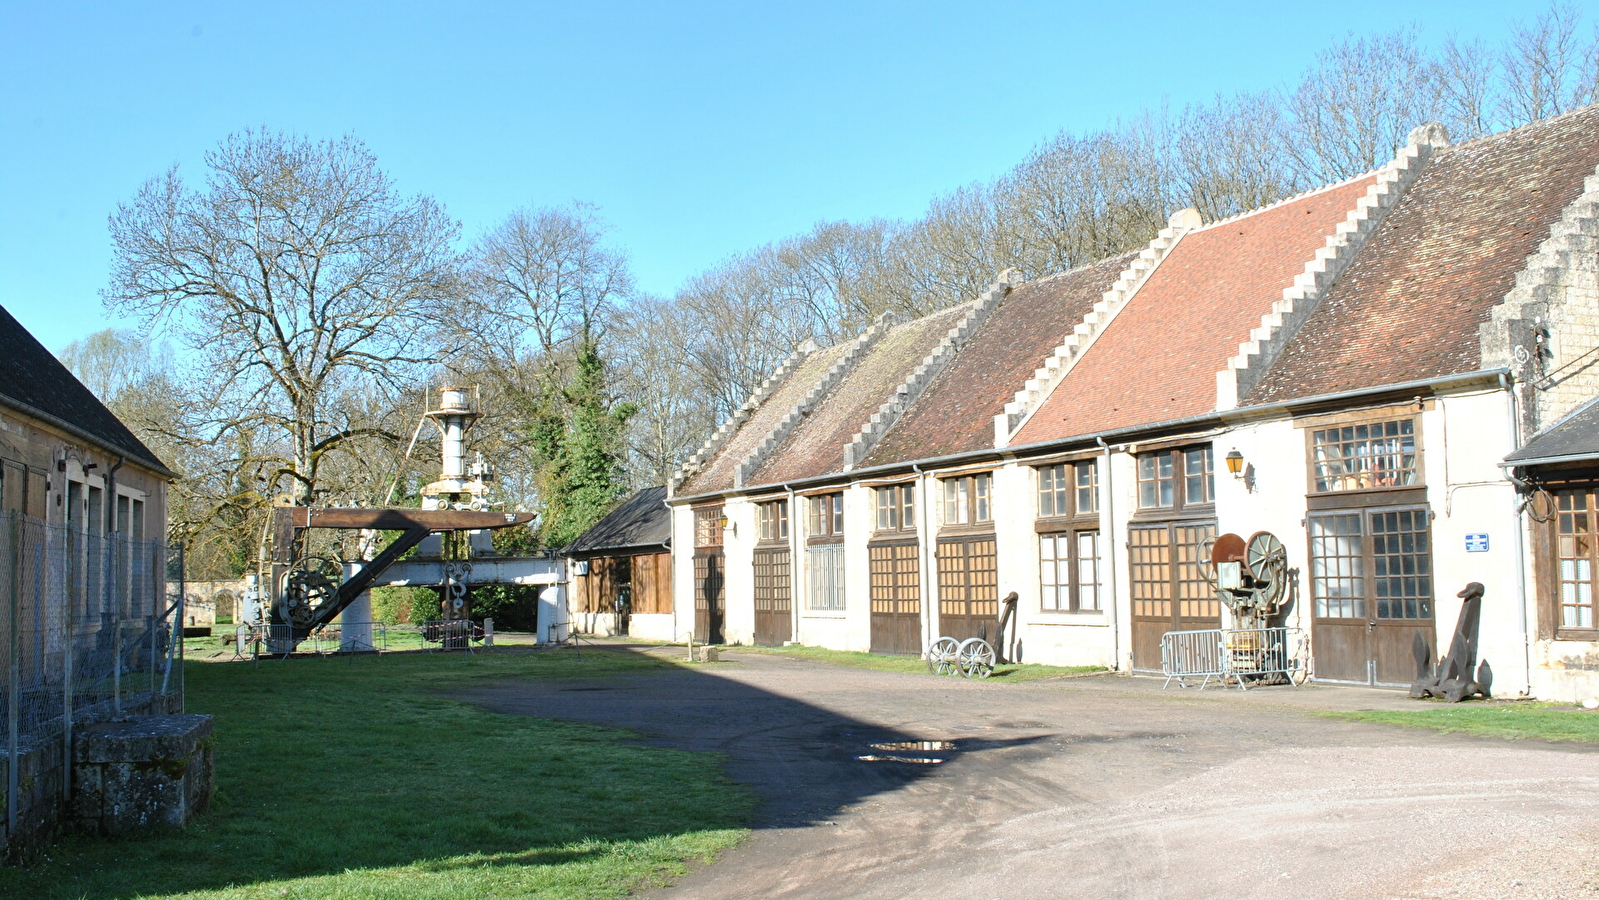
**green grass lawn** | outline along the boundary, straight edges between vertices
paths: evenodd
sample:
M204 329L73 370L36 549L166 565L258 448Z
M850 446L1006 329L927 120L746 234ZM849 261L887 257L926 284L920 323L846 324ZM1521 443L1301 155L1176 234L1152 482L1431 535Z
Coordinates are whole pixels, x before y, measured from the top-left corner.
M805 659L829 664L882 671L922 674L932 676L924 659L917 657L841 651L805 646L771 648L738 646L728 649L740 652L756 652ZM1010 683L1041 680L1099 672L1104 669L1094 666L1060 667L1031 664L997 665L988 680Z
M1525 702L1490 702L1486 703L1434 704L1407 711L1367 711L1322 713L1329 717L1433 729L1443 732L1460 732L1512 739L1537 739L1599 743L1599 713L1564 704Z
M636 746L625 731L486 713L443 693L484 679L598 677L670 666L670 662L623 651L588 652L504 650L475 656L416 654L240 663L188 663L187 709L215 715L218 793L210 810L182 831L118 840L67 838L30 867L0 869L0 898L57 898L564 898L616 897L683 872L687 860L708 859L742 838L754 797L723 777L719 756Z

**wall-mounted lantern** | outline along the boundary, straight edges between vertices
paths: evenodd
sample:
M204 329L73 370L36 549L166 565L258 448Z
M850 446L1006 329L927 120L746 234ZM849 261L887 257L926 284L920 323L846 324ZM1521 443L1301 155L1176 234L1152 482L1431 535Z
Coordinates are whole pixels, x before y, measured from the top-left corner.
M1236 478L1242 478L1244 470L1244 458L1241 452L1234 448L1226 455L1225 460L1229 473Z

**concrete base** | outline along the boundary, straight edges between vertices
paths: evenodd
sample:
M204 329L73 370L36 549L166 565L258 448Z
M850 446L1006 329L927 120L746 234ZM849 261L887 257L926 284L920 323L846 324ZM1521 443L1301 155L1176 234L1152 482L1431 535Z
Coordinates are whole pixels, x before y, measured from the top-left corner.
M183 714L145 717L84 727L75 736L73 752L74 789L69 810L74 828L112 836L157 827L179 828L209 804L214 787L212 716Z

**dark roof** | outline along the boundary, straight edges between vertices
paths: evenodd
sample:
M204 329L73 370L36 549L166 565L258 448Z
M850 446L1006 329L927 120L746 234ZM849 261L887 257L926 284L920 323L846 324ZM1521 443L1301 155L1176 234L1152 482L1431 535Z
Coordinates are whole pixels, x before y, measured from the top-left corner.
M1132 252L1017 286L1011 291L865 461L865 466L880 465L992 448L994 444L994 419L1041 364L1066 338L1138 254Z
M1376 175L1366 175L1295 197L1268 207L1207 225L1185 234L1108 324L1014 438L1013 444L1028 444L1189 417L1215 410L1217 399L1217 375L1311 261L1374 183Z
M747 485L774 484L840 472L844 466L843 449L882 406L894 397L897 389L954 328L973 310L970 303L942 310L916 320L896 325L880 338L791 432L768 460L747 480Z
M640 490L625 499L609 513L563 550L567 556L604 555L603 551L670 546L670 511L665 507L666 487L659 486Z
M1251 405L1476 371L1483 366L1479 328L1514 285L1516 276L1566 207L1582 193L1584 180L1599 163L1599 110L1598 106L1438 151L1254 389L1242 401Z
M1507 464L1526 466L1599 459L1599 398L1589 402L1553 425L1533 437L1528 443L1505 458Z
M0 305L0 403L73 434L113 453L127 456L138 463L168 477L177 477L110 410L4 308Z

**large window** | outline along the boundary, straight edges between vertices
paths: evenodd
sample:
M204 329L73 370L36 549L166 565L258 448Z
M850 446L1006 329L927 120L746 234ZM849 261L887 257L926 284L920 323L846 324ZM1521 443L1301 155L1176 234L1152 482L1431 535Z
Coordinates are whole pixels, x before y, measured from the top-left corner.
M988 472L975 475L943 479L944 525L965 525L992 522L991 497L992 477Z
M722 506L696 508L694 512L695 534L695 547L720 547L723 543Z
M1348 425L1311 431L1312 462L1312 482L1314 492L1324 492L1417 486L1421 483L1416 434L1416 423L1414 417L1394 420Z
M771 542L787 540L789 534L788 527L788 500L776 500L758 504L759 532L759 539L764 542Z
M907 483L875 488L873 493L875 509L875 530L879 532L913 530L915 526L915 484Z
M1557 521L1559 589L1559 629L1596 629L1595 576L1595 559L1599 551L1595 539L1596 492L1594 488L1557 491L1558 511Z
M807 549L809 587L808 604L810 609L822 611L841 611L845 609L844 570L844 545L840 543L810 545Z
M1091 459L1077 462L1038 467L1038 516L1043 517L1063 517L1097 513L1098 459Z
M1095 530L1081 530L1055 534L1039 534L1040 545L1042 608L1051 611L1074 612L1100 612L1100 565L1099 532Z
M812 537L841 535L844 529L843 520L843 496L841 492L808 497L809 509L808 536Z
M1428 511L1420 509L1374 510L1311 516L1308 521L1311 557L1311 586L1316 618L1375 619L1431 619L1433 598Z
M1212 503L1215 494L1211 446L1159 451L1138 456L1139 509L1173 509Z

